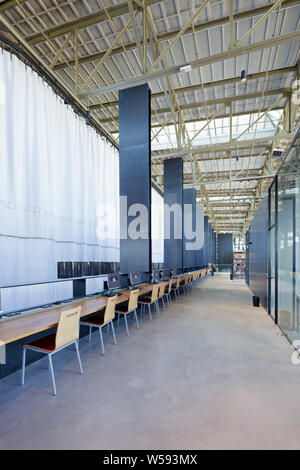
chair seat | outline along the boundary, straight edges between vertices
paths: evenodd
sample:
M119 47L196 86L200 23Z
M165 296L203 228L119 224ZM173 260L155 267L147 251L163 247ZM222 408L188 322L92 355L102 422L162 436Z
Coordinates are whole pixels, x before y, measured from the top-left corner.
M118 312L123 313L128 313L128 305L118 305L115 310L118 314Z
M141 298L140 298L138 302L141 303L151 303L151 298L149 297L143 297Z
M45 337L24 345L24 348L28 347L48 352L51 352L55 350L55 344L56 334L52 334Z
M102 326L104 323L104 318L99 316L98 316L95 315L90 317L85 320L81 320L81 324L89 325Z

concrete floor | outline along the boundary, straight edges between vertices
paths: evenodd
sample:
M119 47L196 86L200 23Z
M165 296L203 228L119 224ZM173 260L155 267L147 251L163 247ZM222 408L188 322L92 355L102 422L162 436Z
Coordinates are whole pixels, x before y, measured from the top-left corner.
M14 374L0 381L0 449L272 449L300 449L300 443L300 367L291 364L291 347L262 308L252 308L250 292L242 281L229 281L229 276L219 274L212 278L202 281L158 318L154 316L152 325L147 318L142 321L139 330L130 323L131 336L127 338L123 324L117 333L118 345L114 346L110 336L106 338L106 356L102 357L99 352L98 335L94 334L91 347L85 338L79 343L85 374L79 375L74 351L66 350L54 358L58 397L52 397L48 370L44 359L28 367L25 388L19 385L20 373Z

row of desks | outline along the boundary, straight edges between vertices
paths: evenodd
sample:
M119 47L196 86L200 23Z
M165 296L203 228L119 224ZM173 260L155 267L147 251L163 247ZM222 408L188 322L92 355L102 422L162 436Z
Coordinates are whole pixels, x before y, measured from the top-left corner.
M18 340L44 331L55 327L58 323L61 311L76 307L77 306L81 306L81 318L105 308L107 301L107 297L101 296L96 296L89 298L85 298L78 301L71 302L64 306L52 307L48 309L42 309L38 310L33 313L17 318L8 320L0 323L0 344L8 344ZM140 296L152 291L154 284L149 283L138 286ZM121 303L127 301L130 295L131 290L124 290L121 295L118 296L117 303ZM201 270L201 276L205 275L206 270ZM176 283L176 277L173 282Z

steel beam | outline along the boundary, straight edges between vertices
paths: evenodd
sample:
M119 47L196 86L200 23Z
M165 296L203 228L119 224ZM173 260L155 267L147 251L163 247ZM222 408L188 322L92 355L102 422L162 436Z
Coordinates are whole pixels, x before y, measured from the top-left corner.
M236 113L232 113L232 117L240 116L245 115L256 114L260 112L263 112L267 110L267 108L262 108L264 109L256 109L249 111L244 111ZM205 122L208 118L203 118L199 119L195 118L197 119L185 119L185 123ZM230 117L230 113L226 113L218 116L218 119ZM153 123L151 126L152 129L161 127L161 124ZM280 110L284 109L284 106L280 106L273 108L273 110ZM118 133L118 131L113 131L110 133L115 134L113 133Z
M234 0L229 0L229 48L232 48L234 41Z
M158 66L163 57L165 56L177 41L184 33L194 21L196 18L206 6L209 2L211 0L204 0L195 12L188 20L183 27L176 35L168 45L160 54L152 64L150 68L150 69L154 69L157 65Z
M206 179L204 175L203 178L201 182L201 184L221 184L231 182L229 183L241 182L250 181L254 181L262 179L272 179L276 176L275 172L274 174L260 175L254 176L250 176L234 178L214 179L216 180ZM231 188L227 189L233 193L233 189ZM188 185L185 186L188 187ZM241 188L244 189L246 188Z
M82 98L97 96L119 90L146 83L150 81L159 79L160 78L179 73L182 68L190 65L192 69L196 69L200 67L222 61L259 50L263 50L276 45L282 44L300 39L300 31L293 31L293 32L267 39L243 46L234 48L223 52L199 59L189 62L191 63L186 62L179 65L134 77L128 80L125 80L86 92L79 96Z
M236 155L238 155L239 157L239 159L248 158L253 158L257 157L261 155L260 152L258 155L257 153L253 154L239 155L238 154L238 150L237 149L237 154L233 155L223 155L214 155L207 158L199 157L197 159L198 162L213 162L216 160L230 160L230 158L235 159ZM162 165L162 163L157 160L153 160L151 164L155 166ZM267 149L263 155L264 157L267 153ZM223 170L226 171L228 170Z
M104 63L106 59L110 54L113 48L120 40L125 33L132 24L133 21L135 21L135 12L133 11L132 15L133 15L118 34L116 36L113 42L102 58L95 67L93 71L90 73L82 86L82 89L84 89L90 81L91 80L92 80L95 75L99 70Z
M180 110L185 110L198 108L222 104L227 104L239 101L244 101L250 99L260 98L263 94L260 92L246 94L236 95L229 97L219 98L211 100L196 102L185 104L180 105ZM279 88L277 89L266 90L264 93L264 96L286 95L290 92L290 88ZM169 107L163 108L152 110L152 114L161 114L170 113L171 111ZM114 114L114 119L110 118L102 119L102 123L108 123L114 121L118 116ZM100 105L91 105L90 108L91 110L95 110L103 106ZM175 112L178 112L179 108L175 108ZM276 104L273 105L276 106Z
M177 151L173 153L160 154L158 155L152 152L152 159L165 158L174 158L182 155L186 155L192 153L196 154L199 153L222 152L222 151L237 150L237 145L233 146L230 142L225 142L225 143L201 146L195 146L190 149L182 149ZM277 135L266 137L258 137L254 139L249 139L239 142L238 141L238 150L246 148L253 148L250 144L262 142L269 143L275 140L279 140L281 138L287 138L287 133L283 132ZM261 147L265 147L262 144Z
M8 9L13 7L17 5L17 0L4 0L0 5L0 12ZM28 0L18 0L18 4L19 3L21 4L26 2Z
M202 88L206 89L214 87L221 86L234 83L240 83L240 77L232 77L232 78L220 80L217 81L204 83L203 86L200 84L184 87L179 88L175 88L174 91L177 94L182 94L187 93L193 91L202 90ZM288 67L271 70L268 72L268 76L270 76L287 73L295 73L297 69L296 65L295 66ZM93 109L96 109L101 106L103 109L115 106L116 108L118 105L118 100L114 101L93 105ZM258 72L260 73L248 74L247 77L248 81L252 79L264 78L267 72ZM152 93L151 98L156 99L164 96L164 92ZM54 66L54 71L56 68Z
M277 0L266 12L257 22L255 22L251 29L246 32L242 37L241 39L237 40L234 44L234 46L239 46L257 29L270 15L275 9L280 8L280 7L283 2L283 0Z
M79 29L88 27L106 20L105 11L101 10L90 14L48 29L44 31L48 38L51 39L67 33L76 26ZM261 15L268 11L270 4L262 7L257 8L238 13L234 17L234 21L237 21ZM228 24L229 20L229 15L209 22L204 22L194 26L194 31L197 32L223 25ZM107 9L111 18L125 14L129 12L128 4L125 1L124 3L111 7ZM46 40L41 32L27 37L28 42L32 45ZM179 30L175 30L158 36L158 42L165 41L172 39L177 35ZM0 6L0 11L2 11L16 5L16 1L10 0L3 2ZM282 9L292 6L298 3L299 0L285 0L282 5ZM127 50L131 50L136 48L136 43L131 43L126 46ZM147 6L157 3L161 0L148 0ZM193 28L188 28L184 34L193 34ZM122 48L117 48L112 54L118 54L122 52ZM19 0L19 2L23 2L27 0ZM86 60L90 61L91 59Z
M43 31L44 34L40 33L37 33L27 37L26 39L29 44L32 45L45 41L45 34L49 40L58 37L67 33L76 27L79 29L82 29L95 24L100 23L107 20L107 14L108 13L111 18L118 17L125 14L129 14L129 9L127 1L110 7L106 9L107 13L103 9L94 12L84 16L82 16L68 22L55 26ZM135 9L143 10L137 1L133 0L133 5ZM148 0L148 6L157 3L162 0Z

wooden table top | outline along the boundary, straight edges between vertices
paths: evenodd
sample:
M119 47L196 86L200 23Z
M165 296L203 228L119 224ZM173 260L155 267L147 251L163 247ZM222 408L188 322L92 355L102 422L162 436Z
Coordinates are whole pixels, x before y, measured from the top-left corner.
M53 327L57 326L61 311L68 310L77 306L81 306L81 317L94 313L105 308L108 297L97 295L96 296L74 301L64 305L60 305L56 307L51 307L47 309L38 309L33 313L29 313L26 315L5 321L0 323L0 341L5 344L7 344L32 335L49 329ZM147 283L139 286L139 295L143 295L148 292L151 292L155 284ZM118 296L117 303L121 303L127 301L129 298L131 290L123 290L121 295ZM199 270L203 274L206 270ZM175 276L174 282L175 284L177 278Z
M7 344L20 339L46 330L56 326L58 323L61 311L68 310L77 306L81 306L81 317L94 313L105 308L108 298L108 297L98 295L98 296L87 298L77 301L70 302L64 305L63 304L56 307L52 307L47 309L39 309L35 312L24 316L8 320L0 323L0 341ZM121 295L118 296L117 303L121 303L128 300L131 290L123 290ZM151 291L153 287L153 284L144 284L138 287L141 295Z

